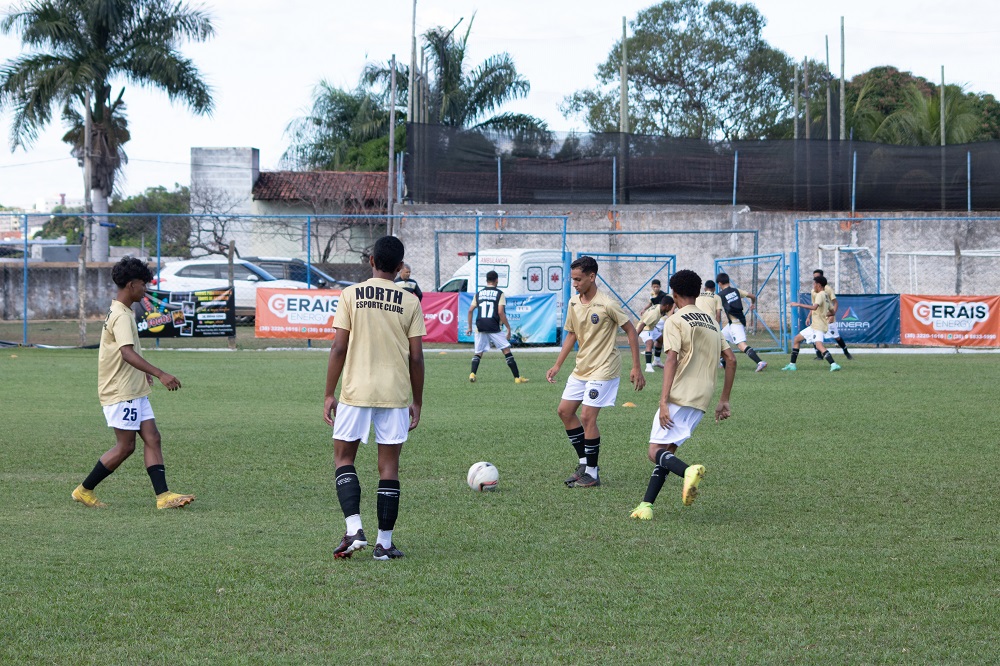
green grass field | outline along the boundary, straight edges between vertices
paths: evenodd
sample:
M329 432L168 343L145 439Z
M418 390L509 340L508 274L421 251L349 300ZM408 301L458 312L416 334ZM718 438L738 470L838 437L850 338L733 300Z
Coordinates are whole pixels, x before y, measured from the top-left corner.
M485 356L476 385L467 384L468 354L428 354L424 417L403 452L401 512L394 536L406 559L375 563L368 549L343 562L331 558L344 528L332 481L332 442L321 417L326 355L320 352L146 353L152 362L179 376L185 387L172 394L158 386L152 399L163 438L170 488L199 496L188 509L157 512L139 452L98 488L106 510L87 510L68 496L112 442L96 399L96 350L4 349L0 351L0 489L0 664L313 664L340 663L789 664L997 664L1000 611L999 389L1000 355L861 356L836 374L804 355L794 376L777 371L788 357L768 356L772 368L758 376L741 356L731 421L703 422L680 455L709 469L695 505L681 507L679 478L670 476L649 523L628 520L652 469L644 454L661 374L639 395L623 387L618 400L639 406L602 412L602 488L566 489L562 482L577 463L555 412L568 366L554 387L543 380L555 354L519 354L518 362L531 383L515 387L498 353ZM359 455L363 519L373 538L376 478L373 446ZM465 486L465 470L479 459L496 463L501 475L498 492L478 495Z

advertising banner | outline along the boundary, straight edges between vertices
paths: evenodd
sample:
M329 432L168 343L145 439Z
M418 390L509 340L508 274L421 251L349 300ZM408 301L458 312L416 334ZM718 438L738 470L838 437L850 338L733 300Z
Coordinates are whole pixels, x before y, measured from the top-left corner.
M235 303L233 290L226 288L193 292L169 292L147 288L146 297L133 305L139 336L145 338L235 336Z
M895 294L837 294L838 309L835 319L838 324L840 336L849 344L900 344L900 296ZM811 311L803 308L797 308L799 326L794 333L806 327L805 318ZM811 294L800 294L800 302L811 303Z
M333 339L335 335L333 322L341 292L337 290L273 289L259 287L256 291L255 330L255 338L266 338Z
M511 339L512 345L531 344L554 344L557 339L557 329L560 323L557 318L557 294L549 293L536 295L506 296L505 303L505 313L513 332ZM474 342L474 335L466 335L468 320L468 311L472 303L473 293L460 293L458 309L459 315L458 342ZM473 313L473 333L475 329L475 313Z
M929 346L996 347L1000 345L1000 296L946 296L902 295L900 308L901 340L903 345Z
M423 311L427 334L424 338L424 342L458 342L458 323L459 293L424 292L421 304Z

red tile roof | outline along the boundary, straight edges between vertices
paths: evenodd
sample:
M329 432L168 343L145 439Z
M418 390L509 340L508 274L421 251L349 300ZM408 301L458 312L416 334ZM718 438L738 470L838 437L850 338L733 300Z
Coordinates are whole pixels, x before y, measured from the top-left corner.
M387 196L388 174L384 172L350 172L316 171L312 172L275 171L260 173L253 189L253 200L294 202L305 201L314 204L335 204L346 210L384 213L387 209Z

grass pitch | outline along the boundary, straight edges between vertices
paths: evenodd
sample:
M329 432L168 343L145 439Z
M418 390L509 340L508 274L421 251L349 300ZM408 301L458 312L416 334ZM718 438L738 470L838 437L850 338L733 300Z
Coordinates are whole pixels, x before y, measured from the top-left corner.
M498 352L485 355L476 385L468 384L468 354L428 354L424 416L403 452L401 509L395 537L406 559L375 563L370 548L343 562L331 558L344 528L334 491L331 436L321 417L326 355L320 352L148 353L153 362L179 377L185 386L174 394L157 387L152 400L162 434L170 488L199 496L189 509L157 512L139 451L97 489L108 510L87 510L68 496L112 441L96 400L96 351L0 350L0 488L0 663L165 664L317 664L355 660L380 663L816 663L996 664L1000 617L998 452L1000 355L862 356L834 375L803 352L797 374L778 372L788 357L768 354L771 367L759 376L741 355L731 419L720 425L705 419L680 455L709 469L695 505L681 507L679 478L670 476L649 522L631 521L627 514L641 499L651 467L644 455L662 373L639 395L624 385L617 400L638 406L603 410L601 489L566 489L562 482L577 463L555 412L570 361L554 387L543 380L555 354L518 354L518 363L532 383L515 386ZM376 475L373 446L359 454L363 519L373 540ZM475 494L464 483L468 466L487 459L501 470L497 493Z

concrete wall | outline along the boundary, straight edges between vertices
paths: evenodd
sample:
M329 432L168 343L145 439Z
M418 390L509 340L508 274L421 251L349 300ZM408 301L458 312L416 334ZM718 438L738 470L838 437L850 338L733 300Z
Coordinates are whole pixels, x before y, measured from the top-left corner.
M77 267L76 263L28 263L28 320L57 319L75 319L78 313ZM85 285L87 317L92 318L103 317L117 290L111 278L112 262L87 265ZM0 320L19 320L23 318L24 297L23 284L23 263L1 262L0 267Z

